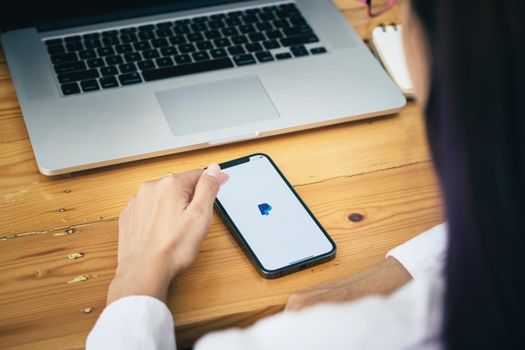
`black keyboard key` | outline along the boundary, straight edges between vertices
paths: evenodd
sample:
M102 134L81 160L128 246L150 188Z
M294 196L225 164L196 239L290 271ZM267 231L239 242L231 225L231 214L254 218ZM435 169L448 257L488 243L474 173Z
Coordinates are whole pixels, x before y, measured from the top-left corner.
M203 37L202 33L191 33L187 35L186 38L189 42L196 42L205 40L204 35Z
M154 69L155 67L155 65L153 61L151 60L147 60L139 62L138 61L137 65L140 70L145 70Z
M124 28L120 29L120 33L123 34L131 34L137 32L138 29L135 27L127 27L129 28Z
M111 56L115 55L115 52L113 48L111 47L104 47L97 49L98 56L101 57L107 56Z
M273 29L273 27L270 23L266 22L260 22L262 23L257 23L256 26L257 30L262 31L268 31Z
M81 37L78 35L74 35L76 36L72 36L64 38L64 41L67 43L65 44L72 42L76 42L81 41Z
M309 53L307 49L303 46L294 46L290 48L290 50L295 57L307 56Z
M282 19L278 20L272 21L273 26L276 28L282 28L289 27L290 25L290 23L285 19Z
M286 52L287 53L283 53L277 54L275 55L276 59L281 60L288 59L292 58L292 55L291 54Z
M255 64L256 62L255 58L250 54L243 54L245 55L234 56L234 60L237 66L242 66L246 65Z
M252 42L258 42L266 40L264 34L260 33L251 33L253 34L249 34L248 37Z
M226 18L226 14L222 13L218 13L220 14L215 14L210 16L210 19L213 20L217 20Z
M315 55L316 54L322 54L327 52L326 48L322 47L315 47L317 48L312 48L310 51L311 53Z
M61 85L61 88L63 95L68 95L80 93L80 89L77 83L75 82L73 83L69 83Z
M262 13L262 10L259 8L252 8L254 9L249 9L244 11L246 15L256 15Z
M127 85L134 84L142 82L142 78L141 78L140 74L135 72L136 73L132 73L119 75L118 79L121 85Z
M156 24L156 27L160 29L169 28L173 26L174 25L173 22L168 21L166 22L161 22Z
M196 17L192 19L192 23L204 23L210 21L210 17L206 16L199 16L201 17Z
M225 49L214 49L210 51L211 56L214 58L218 58L227 57L228 55L228 54Z
M137 70L137 68L135 64L133 63L126 63L118 66L121 73L127 73L136 72Z
M263 46L268 50L276 49L281 47L278 41L274 40L269 40L271 41L267 41L263 42Z
M262 51L264 52L260 52L256 53L257 60L262 63L272 61L274 60L273 56L270 52L266 51Z
M182 35L191 33L191 29L186 25L177 25L173 28L173 32L177 35Z
M162 47L169 46L169 45L168 41L164 38L158 38L160 39L155 39L151 40L151 44L156 48L160 48Z
M243 25L238 27L241 33L246 34L252 33L256 32L256 30L254 26L250 24L246 25Z
M182 54L184 55L179 55L174 57L175 62L178 64L187 64L192 62L192 60L190 56L186 54Z
M102 42L98 39L94 39L92 40L88 40L84 41L84 45L86 49L91 49L95 48L102 47Z
M218 38L220 39L216 39L213 41L215 46L218 48L221 48L231 46L231 43L229 39L227 38Z
M105 31L100 34L104 37L115 36L117 36L119 34L117 30L108 30L110 31Z
M119 85L117 79L113 76L109 77L107 77L101 78L99 80L100 86L104 89L116 87L120 86Z
M138 33L138 35L139 39L143 40L147 40L154 39L155 37L155 35L153 31L142 31Z
M155 60L156 63L158 67L167 67L172 66L174 65L173 60L169 57L163 57Z
M311 27L307 25L302 25L304 26L291 27L283 28L282 30L285 36L294 36L313 33L313 31Z
M100 33L98 33L94 32L96 33L91 33L85 34L81 37L83 37L83 40L90 40L97 39L101 36Z
M210 40L216 39L221 37L221 35L219 31L217 30L210 30L205 32L204 33L205 37Z
M62 54L66 52L66 50L64 46L62 45L49 45L51 46L47 46L48 53L51 55L60 54Z
M77 54L74 52L70 52L72 53L60 54L51 56L51 59L54 64L64 63L66 62L77 61L78 59Z
M307 24L306 20L302 17L298 16L300 17L294 17L289 19L290 23L295 26L307 25Z
M81 59L88 59L95 58L97 57L96 52L92 49L88 49L90 50L84 50L79 52L78 55L80 58Z
M134 34L124 34L120 36L120 41L123 43L130 43L135 42L139 40L137 36Z
M162 28L164 29L159 29L155 31L155 34L160 38L169 37L173 35L173 33L171 29L169 28Z
M86 69L86 66L84 62L80 61L76 61L74 62L64 63L55 65L55 72L58 74L67 73L75 71L82 70Z
M259 17L261 20L262 21L272 21L276 19L276 18L273 12L265 12L261 14L260 13Z
M141 53L135 52L131 52L133 53L128 53L123 55L125 61L129 63L130 62L134 62L143 60L140 54Z
M245 24L253 24L259 22L258 18L254 15L246 15L242 17L241 18Z
M143 76L145 81L149 81L185 75L210 71L220 69L230 68L234 66L230 58L223 58L208 61L198 62L189 64L181 65L153 70L143 71Z
M186 44L187 42L186 37L182 35L177 35L179 36L173 36L169 38L170 43L173 45L177 45Z
M105 66L105 63L103 59L99 58L94 58L96 59L90 59L86 61L88 66L88 67L92 68L96 68Z
M208 30L208 28L205 23L194 23L190 25L191 30L194 32L202 32Z
M172 46L168 46L168 47L161 48L160 51L161 55L165 57L176 55L178 53L176 48Z
M102 43L106 46L112 46L116 45L121 44L121 40L116 36L113 36L109 37L105 37L102 39ZM122 43L126 43L127 42L122 40Z
M230 55L237 55L244 54L246 52L244 48L241 46L233 46L235 47L230 47L227 49Z
M238 36L235 36L231 38L232 43L236 45L239 45L248 43L248 40L246 36L242 35Z
M104 77L117 75L119 73L116 67L117 66L109 66L111 67L106 67L100 68L100 72Z
M173 23L176 25L185 25L187 26L191 24L192 22L192 20L190 19L180 19L182 20L178 20Z
M132 46L129 44L120 44L122 45L117 45L115 48L117 52L117 53L121 54L128 53L132 52L133 50Z
M86 81L81 81L80 84L83 92L87 92L99 90L100 88L97 81L95 80L84 80Z
M84 80L98 78L99 74L97 70L96 69L92 69L90 70L78 71L70 73L60 74L58 75L58 79L61 84L67 83Z
M45 44L48 46L58 45L62 45L63 44L63 40L60 38L56 38L58 39L50 39L45 41Z
M225 20L226 25L230 27L234 27L239 26L243 23L237 18L229 18Z
M196 49L194 45L192 44L184 44L179 46L178 45L179 52L182 53L190 53L196 51Z
M142 25L138 27L139 32L142 31L152 31L156 28L155 27L153 24L149 24L147 25Z
M256 52L263 51L263 47L258 43L249 43L251 44L246 44L245 47L246 51L251 52L251 53Z
M284 37L283 33L278 29L274 30L273 30L266 32L266 36L270 39L279 39Z
M192 57L195 62L200 61L205 61L210 59L210 57L208 53L206 52L200 51L202 52L196 52L192 54Z
M226 15L230 18L237 18L243 16L243 12L241 11L232 11L234 12L230 12Z
M223 20L218 19L220 20L215 20L208 22L208 25L210 29L220 29L225 27L226 26Z
M116 56L110 56L105 58L107 66L108 65L115 65L123 63L124 60L123 60L122 56L118 55L114 55Z
M228 27L230 28L225 28L221 30L222 35L226 37L233 36L235 36L239 34L238 30L234 27Z
M74 42L66 43L66 47L69 52L73 51L77 51L82 50L84 49L84 45L79 41Z
M147 41L141 41L143 42L138 42L133 44L133 46L136 51L140 51L147 50L151 49L151 46L149 42Z
M208 41L203 41L196 43L196 45L197 49L202 51L209 50L213 49L214 47L212 43Z
M147 50L142 52L142 56L146 59L152 59L160 57L158 50L154 49L152 50Z
M280 40L281 44L284 46L290 46L301 45L310 43L314 43L319 41L318 37L314 34L308 34L310 35L306 35L291 37L285 38Z

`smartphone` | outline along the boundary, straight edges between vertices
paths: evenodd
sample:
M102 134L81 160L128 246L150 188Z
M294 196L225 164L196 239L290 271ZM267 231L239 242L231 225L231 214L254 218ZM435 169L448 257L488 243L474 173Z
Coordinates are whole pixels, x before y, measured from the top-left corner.
M266 154L255 154L220 164L222 171L230 175L229 181L221 187L215 202L217 210L231 232L260 274L266 278L275 278L331 260L335 257L336 245L271 159Z

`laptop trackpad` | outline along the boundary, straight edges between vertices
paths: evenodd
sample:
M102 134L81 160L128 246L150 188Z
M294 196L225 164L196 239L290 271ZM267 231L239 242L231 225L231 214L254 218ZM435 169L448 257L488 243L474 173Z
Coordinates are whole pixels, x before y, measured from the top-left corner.
M278 118L279 114L258 78L253 76L229 79L154 92L174 135L179 136L261 121Z

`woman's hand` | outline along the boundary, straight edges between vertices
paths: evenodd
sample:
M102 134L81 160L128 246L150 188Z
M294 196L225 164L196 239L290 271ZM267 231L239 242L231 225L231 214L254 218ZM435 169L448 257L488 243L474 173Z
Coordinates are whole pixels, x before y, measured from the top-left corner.
M122 212L119 221L118 264L115 276L108 290L107 304L128 295L149 295L165 302L169 285L172 279L190 266L194 261L211 224L214 200L221 185L228 181L228 175L221 172L218 165L212 164L205 170L198 170L172 175L167 175L161 179L144 183Z
M388 294L394 291L409 281L411 277L407 270L394 258L388 257L384 261L361 272L353 276L338 280L326 282L312 287L297 291L289 297L288 301L285 308L286 311L296 311L316 304L328 302L340 302L349 301L372 294Z

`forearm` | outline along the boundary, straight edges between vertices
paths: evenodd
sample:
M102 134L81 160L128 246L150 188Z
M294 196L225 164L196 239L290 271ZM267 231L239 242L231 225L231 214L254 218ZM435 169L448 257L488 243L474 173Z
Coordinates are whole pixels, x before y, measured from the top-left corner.
M389 257L380 263L369 268L357 274L344 278L327 282L305 289L299 291L291 295L286 306L286 310L298 310L316 304L326 302L341 302L354 300L370 294L381 294L385 295L394 291L403 285L411 279L410 275L404 268L395 258Z

